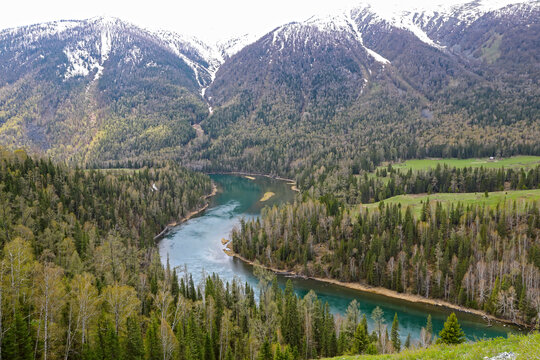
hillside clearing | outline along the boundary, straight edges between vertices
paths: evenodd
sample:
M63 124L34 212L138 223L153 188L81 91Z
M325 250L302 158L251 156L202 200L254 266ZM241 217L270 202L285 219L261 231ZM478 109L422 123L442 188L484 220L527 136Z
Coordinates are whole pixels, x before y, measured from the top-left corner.
M392 164L392 167L397 170L407 170L412 169L413 171L426 170L430 168L434 168L438 165L447 165L450 167L462 168L469 167L500 168L528 168L540 164L540 156L514 156L516 157L502 158L496 158L492 160L488 158L482 158L460 159L453 158L443 159L420 159L410 160L400 163ZM384 166L380 166L379 168L384 168L388 165Z

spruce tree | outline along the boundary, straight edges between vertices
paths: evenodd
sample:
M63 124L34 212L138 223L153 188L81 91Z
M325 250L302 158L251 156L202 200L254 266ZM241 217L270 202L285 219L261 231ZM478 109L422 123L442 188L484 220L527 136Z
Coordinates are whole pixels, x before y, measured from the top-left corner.
M284 315L282 321L282 333L283 333L285 342L293 347L298 349L300 345L301 334L300 331L300 322L297 305L297 299L294 293L292 283L289 279L286 284L285 295L285 308Z
M266 337L259 352L258 359L259 360L272 360L272 358L273 358L270 344L267 338Z
M19 311L16 310L14 322L7 330L3 340L2 356L4 359L23 360L29 360L33 358L32 340L28 331L28 327L26 322L23 318Z
M204 359L207 360L213 360L215 359L213 347L211 342L210 337L207 332L205 337L204 352Z
M118 359L120 352L120 346L118 337L116 333L114 325L103 316L102 314L99 324L98 332L97 357L103 360L114 360Z
M363 353L366 349L369 343L369 338L365 328L363 324L359 323L354 334L352 350L353 355L354 354L359 354Z
M146 358L149 360L162 360L162 350L160 345L159 334L159 330L158 319L154 318L147 329L145 341L146 341Z
M440 337L437 341L438 343L449 344L459 344L465 342L465 335L460 326L457 317L453 312L447 319L444 325L444 328L440 331L439 336Z
M124 344L124 360L142 360L144 357L144 346L143 342L141 329L139 324L136 318L130 317L127 320L127 333L126 338Z
M397 313L395 313L395 314L392 325L391 332L391 340L395 351L398 352L401 350L401 342L399 336L399 323Z
M410 348L411 342L411 337L410 333L408 333L404 346L406 348Z
M426 332L428 337L427 341L428 339L427 343L430 344L432 343L433 335L433 331L432 318L430 314L429 314L427 319L426 328Z

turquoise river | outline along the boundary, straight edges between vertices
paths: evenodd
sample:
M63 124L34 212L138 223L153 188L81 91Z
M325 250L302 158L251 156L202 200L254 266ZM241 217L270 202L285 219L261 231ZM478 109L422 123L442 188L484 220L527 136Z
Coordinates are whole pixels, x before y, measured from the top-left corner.
M230 232L239 222L241 218L250 219L257 217L263 207L293 201L297 193L291 190L291 185L285 182L264 177L257 177L253 180L242 176L226 175L211 175L218 188L218 194L210 200L210 205L205 212L177 227L159 242L159 251L164 264L169 257L170 266L182 271L185 265L197 284L204 274L217 273L224 281L230 281L235 277L257 288L258 279L253 275L252 266L225 254L221 239L229 237ZM438 334L451 310L435 306L420 304L346 288L309 279L297 278L290 278L298 295L303 297L309 290L314 290L319 298L328 303L335 314L344 314L349 303L355 298L359 303L361 311L366 314L371 330L370 315L375 306L380 306L384 312L386 323L389 327L396 312L400 322L400 333L403 339L410 333L412 339L418 339L421 327L425 325L428 313L432 315L434 332ZM490 327L481 317L458 311L458 318L468 338L471 339L504 336L510 331L514 332L518 330L495 322ZM265 202L259 201L267 191L276 194ZM283 275L278 275L278 281L283 288L289 278Z

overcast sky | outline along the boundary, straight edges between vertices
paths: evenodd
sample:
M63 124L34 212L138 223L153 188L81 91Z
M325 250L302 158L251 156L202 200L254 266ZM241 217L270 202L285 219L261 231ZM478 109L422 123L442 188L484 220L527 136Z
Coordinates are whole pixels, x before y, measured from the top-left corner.
M315 14L325 14L348 8L365 0L205 0L175 1L167 0L52 0L3 0L0 15L0 29L63 19L83 19L99 16L113 16L150 29L166 29L189 35L194 35L209 42L249 33L261 35L284 23L303 20ZM466 0L367 0L389 8L397 6L406 7L423 6L441 1L462 2Z

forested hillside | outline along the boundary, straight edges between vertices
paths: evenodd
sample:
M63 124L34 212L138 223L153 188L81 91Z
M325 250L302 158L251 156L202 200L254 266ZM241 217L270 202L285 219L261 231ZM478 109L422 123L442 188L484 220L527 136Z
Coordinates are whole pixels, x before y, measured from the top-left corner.
M115 18L96 18L83 21L62 21L0 31L0 143L11 148L24 147L39 154L47 154L57 160L67 160L77 164L93 163L108 160L155 157L160 152L169 152L168 159L196 135L190 124L200 121L208 115L208 108L199 93L199 87L207 81L209 65L189 41L180 37L155 34ZM197 73L189 64L196 64Z
M247 171L292 177L315 172L351 171L353 165L370 171L382 161L430 157L508 156L522 154L539 154L539 49L537 45L540 11L537 1L525 0L507 6L472 2L461 6L385 14L365 4L343 12L282 25L247 46L236 46L234 40L215 46L170 32L152 32L117 19L97 18L81 21L61 21L0 31L0 143L11 148L24 146L34 152L79 164L102 165L124 160L175 159L192 168L213 171Z
M368 171L384 160L432 157L457 157L461 158L539 154L538 140L539 129L538 78L539 49L536 43L540 15L537 1L512 5L483 15L475 2L448 12L409 12L390 15L381 14L368 6L340 14L283 25L245 48L222 65L206 93L215 111L201 124L210 137L207 148L203 147L195 154L206 167L227 170L247 170L292 176L305 173L345 171L354 165Z
M382 201L377 210L362 209L353 218L346 207L340 207L330 199L323 197L321 201L309 200L266 210L260 219L244 223L232 234L233 250L246 258L279 269L290 269L307 276L336 279L345 282L359 282L432 298L438 298L512 320L531 324L540 322L540 246L539 242L540 216L537 202L502 202L494 209L480 205L464 206L458 202L443 207L440 203L425 202L420 215L415 218L410 208L402 208L400 204L385 205Z

